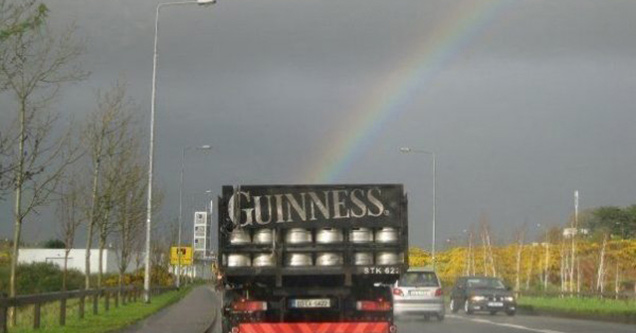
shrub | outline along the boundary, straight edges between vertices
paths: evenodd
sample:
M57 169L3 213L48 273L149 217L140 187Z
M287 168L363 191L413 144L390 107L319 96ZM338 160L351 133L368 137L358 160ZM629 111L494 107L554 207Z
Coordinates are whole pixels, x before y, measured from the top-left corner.
M161 267L152 267L151 272L151 284L154 286L170 286L174 285L174 276L168 272L165 268ZM145 272L143 268L133 272L124 274L123 281L123 285L135 285L141 288L144 284L144 276ZM118 274L110 274L104 278L104 285L110 287L114 286L118 286L119 278Z
M43 248L48 249L65 249L66 245L65 244L62 240L56 239L49 239L43 243Z
M60 291L62 287L62 270L56 265L52 263L33 263L31 264L22 264L18 266L16 286L18 294L30 294ZM84 275L80 272L76 270L68 270L67 275L67 290L79 289L83 286L84 280ZM8 266L0 267L0 289L3 292L8 292L10 269Z

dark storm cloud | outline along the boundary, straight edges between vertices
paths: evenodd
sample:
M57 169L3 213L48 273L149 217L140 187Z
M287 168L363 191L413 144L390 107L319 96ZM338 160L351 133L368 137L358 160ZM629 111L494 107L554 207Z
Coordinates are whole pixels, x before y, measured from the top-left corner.
M397 147L409 145L439 152L439 240L458 235L486 212L502 237L508 237L516 224L563 223L572 211L572 191L580 189L583 208L604 204L634 204L636 180L631 171L636 160L630 148L636 138L634 106L636 41L631 34L636 30L636 1L599 0L535 1L508 1L434 76L406 101L399 116L391 117L365 152L338 181L347 182L403 182L410 194L413 244L429 245L432 174L427 155L399 155ZM222 0L208 9L191 6L167 8L162 12L160 28L157 115L157 182L167 191L163 219L173 219L176 215L180 154L182 147L208 143L216 147L209 155L187 158L186 193L196 193L201 203L208 188L218 192L222 184L304 182L308 163L322 164L317 153L330 144L345 115L363 104L392 72L399 69L442 24L447 24L458 1L401 1L357 0L342 1ZM155 1L50 0L51 19L57 26L75 20L82 34L89 39L89 52L84 58L93 75L85 83L67 88L58 108L81 115L92 108L93 90L106 87L120 75L125 75L132 95L145 113L149 110ZM45 238L34 223L26 231L24 236ZM2 227L3 235L10 232L9 226Z

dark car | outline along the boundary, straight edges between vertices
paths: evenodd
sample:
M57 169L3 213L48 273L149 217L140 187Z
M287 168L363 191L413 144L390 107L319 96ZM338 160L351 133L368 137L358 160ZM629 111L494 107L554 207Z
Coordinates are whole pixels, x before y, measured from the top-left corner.
M516 311L516 300L510 288L506 287L501 279L493 277L486 277L470 276L468 277L460 277L454 285L450 295L450 309L454 314L462 307L466 314L471 314L477 311L484 311L494 315L498 312L502 311L511 316L515 315Z

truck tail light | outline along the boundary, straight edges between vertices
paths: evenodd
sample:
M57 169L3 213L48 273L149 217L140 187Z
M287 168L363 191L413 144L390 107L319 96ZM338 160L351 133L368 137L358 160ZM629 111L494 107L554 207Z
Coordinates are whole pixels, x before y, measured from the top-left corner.
M360 311L389 311L393 308L390 301L386 301L382 299L380 299L376 301L358 301L356 304L356 309Z
M438 288L435 292L435 296L438 297L442 296L443 294L443 290L440 288Z
M232 304L232 310L236 312L253 312L266 311L267 309L267 304L266 302L256 301L251 301L243 299L240 300Z
M393 294L397 296L404 296L404 295L403 291L399 288L394 288L393 290Z

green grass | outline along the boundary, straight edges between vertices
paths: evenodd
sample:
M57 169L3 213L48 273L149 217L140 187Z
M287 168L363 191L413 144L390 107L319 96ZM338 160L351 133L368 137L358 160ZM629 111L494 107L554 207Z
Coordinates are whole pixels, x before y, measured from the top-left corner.
M59 301L41 306L41 326L39 330L33 330L33 306L19 309L17 326L8 330L12 333L40 332L45 333L68 332L82 332L92 333L109 332L123 328L147 317L155 313L165 307L178 301L186 295L192 288L187 287L177 291L171 291L153 297L150 304L146 304L139 298L137 302L132 302L125 305L119 303L119 307L115 308L113 299L111 298L109 311L104 311L104 301L100 299L98 315L93 315L92 308L92 302L86 301L84 319L79 319L78 300L68 300L67 305L67 318L65 327L59 326Z
M565 314L585 316L593 316L597 318L601 318L636 321L636 300L630 300L603 299L589 298L569 298L571 297L560 298L534 297L524 296L518 300L520 308L531 308L534 310L542 312L550 312L558 314Z

